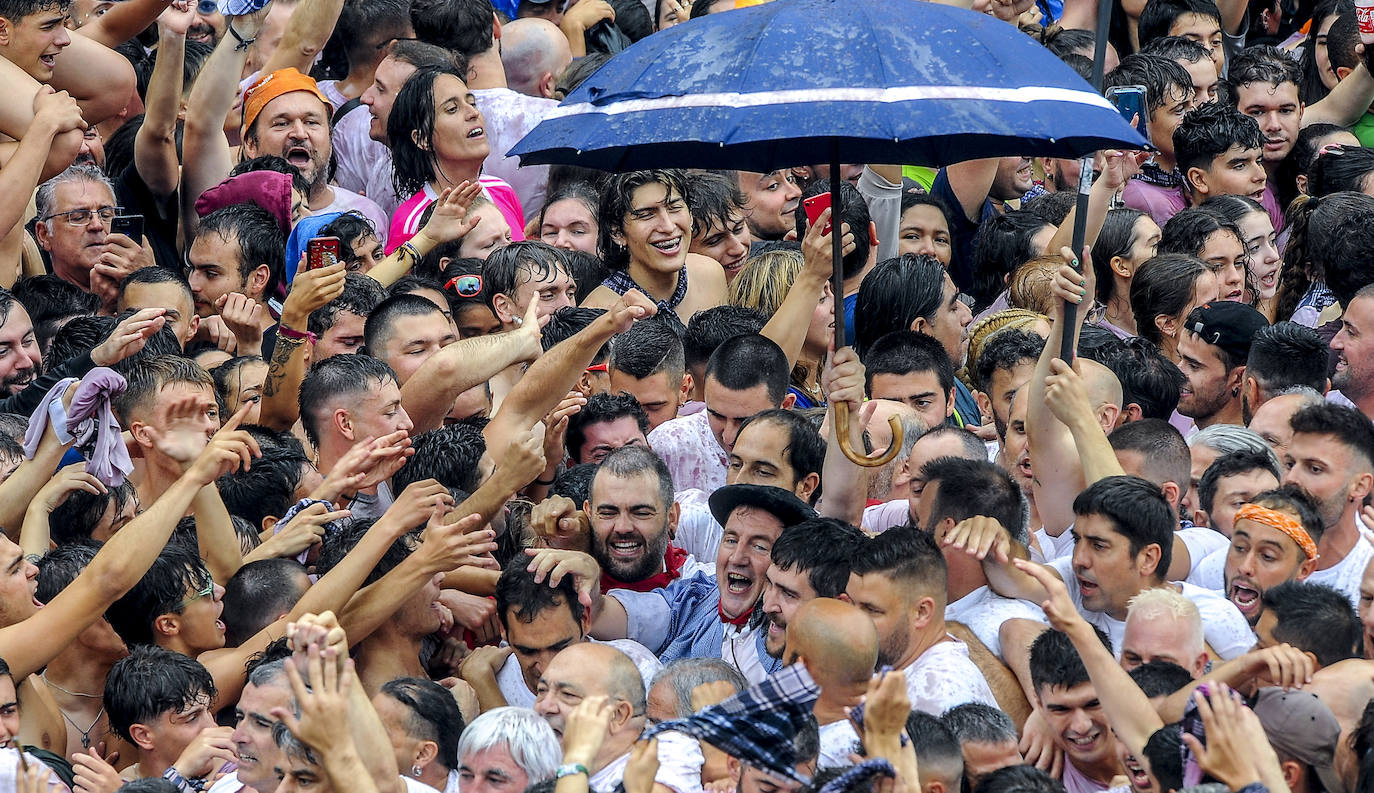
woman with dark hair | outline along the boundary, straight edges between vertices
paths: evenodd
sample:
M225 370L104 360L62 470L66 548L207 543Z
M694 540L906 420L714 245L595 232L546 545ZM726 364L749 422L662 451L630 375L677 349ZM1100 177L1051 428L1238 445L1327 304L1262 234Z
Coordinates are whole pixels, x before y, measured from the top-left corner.
M419 230L424 209L451 191L460 190L475 181L480 184L483 195L495 204L509 227L513 240L523 239L523 210L513 188L503 180L481 175L482 165L490 150L484 128L484 120L460 74L449 68L422 68L406 81L396 97L388 121L387 132L393 155L394 179L397 194L408 196L393 215L387 245L388 253L405 243Z
M1136 271L1130 285L1130 304L1139 336L1158 345L1169 360L1178 361L1177 342L1183 331L1184 320L1192 309L1217 298L1218 278L1204 262L1193 256L1178 254L1162 254L1147 261Z
M1339 81L1328 56L1326 39L1328 32L1339 16L1338 0L1318 0L1313 9L1307 35L1300 46L1301 50L1299 65L1302 75L1299 86L1299 96L1304 104L1310 105L1324 98Z
M937 198L926 193L903 192L900 206L899 239L898 255L908 254L917 255L923 254L934 257L947 267L952 257L953 250L949 209Z
M1203 203L1202 208L1215 212L1235 224L1240 231L1247 258L1245 302L1256 307L1271 323L1275 321L1274 311L1276 307L1274 299L1283 262L1277 246L1277 235L1267 211L1261 204L1248 196L1224 195L1212 197Z
M1098 236L1091 248L1091 259L1096 275L1096 298L1100 311L1100 316L1096 323L1122 339L1137 335L1135 319L1130 307L1130 289L1133 276L1141 264L1155 256L1162 234L1161 229L1149 215L1139 210L1122 208L1108 211Z
M1198 207L1191 207L1176 214L1164 225L1158 252L1162 254L1182 254L1198 258L1216 275L1219 299L1237 301L1243 300L1246 280L1246 253L1241 232L1234 223L1217 213Z
M1368 250L1374 247L1369 237L1374 234L1374 199L1362 193L1342 192L1323 196L1313 196L1296 203L1290 211L1292 233L1285 255L1287 264L1280 279L1277 314L1281 319L1291 316L1292 321L1311 327L1319 327L1322 312L1340 300L1342 292L1348 292L1346 299L1354 295L1351 286L1361 281L1369 282L1364 260Z
M1307 187L1309 195L1322 196L1338 192L1359 192L1374 196L1374 151L1361 146L1343 145L1326 146L1314 161L1308 171Z
M974 238L973 283L971 294L974 300L973 312L977 315L1009 307L1005 297L1009 277L1023 265L1044 253L1055 232L1055 227L1031 213L1023 211L1010 211L983 222Z
M540 212L538 222L538 235L540 240L555 247L567 250L579 250L593 255L597 255L598 235L597 214L600 196L594 185L586 182L569 182L548 195L546 202Z

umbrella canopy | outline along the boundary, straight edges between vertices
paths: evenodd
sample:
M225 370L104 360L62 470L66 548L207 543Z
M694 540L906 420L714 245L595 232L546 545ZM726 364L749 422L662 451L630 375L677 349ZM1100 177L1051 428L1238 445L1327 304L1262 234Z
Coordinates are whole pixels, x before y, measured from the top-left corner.
M764 5L701 17L649 36L619 54L590 77L509 152L523 164L573 164L616 172L656 167L735 168L760 171L826 161L837 142L841 161L941 165L970 159L1012 155L1075 157L1103 148L1142 148L1146 143L1119 114L1072 69L1012 25L980 13L918 0L775 0Z

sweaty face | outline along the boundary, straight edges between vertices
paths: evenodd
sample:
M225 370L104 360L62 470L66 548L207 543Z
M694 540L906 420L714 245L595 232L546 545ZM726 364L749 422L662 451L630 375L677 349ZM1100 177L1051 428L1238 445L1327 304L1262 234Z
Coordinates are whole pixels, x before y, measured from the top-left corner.
M790 170L781 170L768 173L739 171L740 190L746 195L746 221L755 239L766 240L780 240L789 231L795 228L793 218L801 193Z
M851 574L846 591L853 604L866 614L873 622L878 635L878 666L900 666L907 652L912 638L911 613L915 606L915 598L890 578L879 571L866 575Z
M802 481L807 472L798 472L793 469L788 454L790 435L784 425L771 421L754 421L740 432L729 456L729 466L727 472L727 484L751 484L775 486L795 493L800 498L806 500L814 488Z
M593 553L604 572L619 581L630 582L641 581L662 570L670 536L670 522L676 519L670 506L660 502L658 478L651 472L642 472L630 477L622 477L606 472L594 478L588 508L593 530Z
M434 311L421 315L406 315L393 317L390 328L381 349L373 352L391 366L401 384L405 383L428 359L445 346L457 340L450 324L440 312Z
M473 752L461 758L459 770L460 786L464 793L521 793L527 788L529 781L527 774L516 762L504 742L483 750Z
M537 301L536 315L541 319L551 315L559 309L576 305L576 284L568 272L560 267L553 267L541 274L528 271L517 272L517 285L514 291L512 306L503 301L500 305L508 308L509 316L498 307L498 315L503 321L513 323L514 317L523 316L531 300Z
M712 222L692 236L689 252L703 255L715 260L721 265L724 270L727 281L732 281L743 266L748 256L752 240L752 236L742 211L733 211L723 223L718 220Z
M1288 156L1297 140L1302 118L1303 107L1299 98L1296 84L1287 81L1275 86L1265 81L1258 81L1236 86L1236 106L1245 114L1256 119L1264 136L1263 156L1266 163L1276 164Z
M354 442L366 438L378 438L403 429L408 433L413 428L413 424L401 404L400 388L396 381L388 380L384 383L378 384L374 383L367 395L359 402L356 410L350 411L349 417L352 423Z
M1247 261L1247 284L1261 298L1267 300L1273 297L1277 289L1277 278L1283 263L1277 245L1277 236L1267 212L1261 211L1252 211L1243 216L1238 223L1244 239Z
M1339 523L1346 510L1355 508L1353 500L1360 489L1359 478L1361 470L1353 452L1337 439L1330 436L1307 433L1294 433L1288 449L1282 458L1285 469L1284 482L1296 484L1315 500L1325 528L1329 530Z
M37 344L31 320L26 310L16 302L11 307L8 315L0 326L0 394L13 395L25 389L42 370L42 357Z
M1197 42L1207 48L1218 74L1224 71L1225 56L1221 26L1218 19L1207 15L1192 13L1185 13L1176 18L1169 30L1169 35L1187 38Z
M1081 683L1070 688L1042 686L1037 690L1043 713L1056 746L1078 765L1086 767L1099 763L1108 762L1115 752L1115 741L1092 683Z
M589 424L583 428L585 442L581 448L577 463L599 463L613 450L629 445L647 445L647 439L633 416L623 416L616 419Z
M707 377L704 392L709 424L718 443L727 453L732 450L739 432L740 424L746 419L764 410L780 407L769 399L766 384L759 384L747 389L739 390L727 388L713 377Z
M725 616L733 618L745 614L755 607L764 591L772 546L784 528L781 521L768 512L748 506L739 506L731 513L726 522L716 558L717 585L720 591L720 607Z
M374 141L387 143L386 130L390 112L397 94L404 83L416 70L415 66L388 56L382 60L375 71L373 84L366 89L361 97L363 104L367 106L370 114L369 135Z
M1172 135L1181 123L1186 112L1196 105L1195 94L1190 90L1184 90L1177 86L1171 84L1164 103L1150 112L1148 121L1151 140L1166 157L1172 158L1174 154ZM1207 68L1212 68L1209 62Z
M223 295L233 292L245 292L245 284L240 274L239 264L242 253L237 238L226 238L217 233L211 232L197 235L188 254L189 266L188 280L192 289L196 314L203 318L216 314L215 302Z
M942 390L936 371L928 370L903 374L882 373L872 375L869 396L874 399L884 399L902 402L913 408L928 427L940 426L952 412L954 403L952 393Z
M798 608L805 603L818 597L810 582L806 571L795 568L784 570L771 562L765 574L765 584L763 602L764 617L767 633L765 637L765 650L772 658L781 658L786 644L787 626Z
M628 210L623 219L621 236L628 251L631 267L638 265L654 273L676 273L685 263L689 245L692 221L684 197L663 184L654 182L636 187L630 197Z
M651 430L663 423L677 416L677 412L683 401L680 375L675 382L670 382L669 373L665 371L654 373L642 378L638 378L622 371L611 369L609 373L610 392L615 393L627 393L635 397L648 416Z
M1351 301L1350 305L1341 318L1341 327L1329 345L1337 357L1336 369L1332 377L1332 387L1340 390L1350 399L1361 399L1374 392L1374 297L1357 297Z
M919 204L909 207L901 216L901 223L899 229L899 254L927 254L937 259L947 267L952 257L952 246L948 220L939 208L927 204Z
M564 649L585 639L585 625L573 615L572 610L559 597L556 604L543 609L531 617L508 610L505 621L507 642L511 647L520 667L526 684L533 693L536 689L540 678L554 657ZM581 606L573 603L580 612Z
M328 178L328 165L332 150L330 137L329 107L312 94L304 91L293 91L272 99L262 110L245 139L245 151L252 157L268 154L282 157L298 169L309 185L322 185Z
M1128 600L1143 588L1148 581L1136 558L1131 555L1128 538L1116 531L1110 519L1099 515L1083 515L1078 517L1073 530L1074 540L1072 564L1079 585L1083 607L1088 610L1102 612L1119 619L1124 619Z
M597 255L598 226L594 210L578 198L566 198L549 205L544 212L539 234L540 240L555 247L568 250L578 250Z
M1285 533L1266 525L1250 520L1237 521L1227 554L1225 568L1226 595L1252 625L1256 624L1263 610L1262 595L1269 589L1282 583L1306 577L1313 565L1305 564L1308 560L1295 541Z
M275 767L281 763L281 752L272 737L272 729L276 719L270 714L273 708L288 706L291 700L291 691L283 678L278 684L259 686L250 683L246 685L235 709L235 728L231 738L237 758L238 775L241 782L255 789L271 789L269 782L276 783Z
M100 210L108 212L115 206L115 197L109 189L103 185L82 179L58 183L53 190L53 204L41 227L35 229L40 245L50 252L54 274L86 291L89 287L90 271L100 259L109 230L109 220L103 220L99 215Z
M365 317L349 311L341 310L335 314L334 325L320 335L318 340L311 350L311 361L316 362L336 355L356 353L363 345L364 337Z
M3 56L41 83L46 83L52 79L56 58L71 42L70 33L64 25L68 15L55 4L38 10L16 20L6 19L10 32L9 40L3 47Z
M1179 366L1187 381L1180 393L1178 408L1180 414L1196 419L1209 419L1224 409L1233 401L1239 398L1232 393L1233 388L1230 384L1230 373L1221 361L1219 348L1204 342L1198 334L1186 329L1178 342Z

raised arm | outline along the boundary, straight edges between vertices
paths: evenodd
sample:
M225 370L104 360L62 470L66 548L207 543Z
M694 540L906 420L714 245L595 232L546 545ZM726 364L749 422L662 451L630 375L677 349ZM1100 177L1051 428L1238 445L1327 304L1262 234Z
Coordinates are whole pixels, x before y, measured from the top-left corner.
M871 469L857 465L848 459L840 446L835 419L835 406L841 402L849 405L850 426L838 430L849 432L851 449L863 449L863 428L874 408L863 409L865 369L852 347L846 347L829 356L824 373L829 406L825 420L825 430L827 434L826 454L823 462L822 481L826 485L817 508L820 513L857 526L861 522Z
M119 114L135 96L136 78L131 64L127 59L109 47L83 35L78 29L71 37L71 42L56 59L51 84L55 89L67 91L81 106L83 118L90 124L97 124Z
M1361 63L1336 85L1326 97L1304 108L1302 122L1303 126L1319 123L1330 123L1342 126L1350 126L1360 119L1374 101L1374 78L1371 74L1374 68L1371 64L1374 54L1362 44L1356 44L1357 51L1361 56Z
M183 80L186 34L194 16L190 10L179 10L174 6L166 9L157 19L159 35L158 53L146 92L144 122L135 137L134 160L138 173L153 194L161 197L170 196L180 183L180 162L176 146L176 131L184 87Z
M961 522L937 539L943 546L962 551L979 560L993 590L1006 597L1039 602L1046 599L1048 593L1038 580L1019 567L1015 562L1029 560L1029 554L1024 545L1012 539L1006 529L996 519L986 516L975 516ZM1050 576L1058 577L1057 571L1047 567L1046 571Z
M825 209L815 223L809 224L802 246L804 263L779 307L760 333L779 345L786 356L789 368L795 364L801 352L817 304L822 296L832 271L832 242L830 233L820 234L828 225L830 209ZM843 227L844 256L855 249L853 234L846 223Z
M112 50L142 32L169 7L169 0L122 0L108 8L104 15L88 21L78 29L78 33Z
M946 175L951 189L957 200L959 206L950 208L962 212L969 221L978 222L981 218L983 202L987 199L995 179L998 165L998 159L966 160L946 167Z
M456 187L445 188L434 203L429 221L406 243L397 248L382 261L373 266L366 274L384 287L389 287L398 279L410 272L415 262L427 254L437 245L462 238L480 222L480 216L475 217L469 222L466 215L471 203L481 192L481 183L464 181Z
M1150 156L1145 152L1128 152L1110 150L1098 153L1102 160L1101 175L1092 185L1089 197L1083 246L1091 248L1096 241L1115 196L1139 170L1144 158ZM1053 251L1072 246L1077 207L1073 205L1065 219L1057 228L1046 250Z
M308 73L333 31L344 4L343 0L302 0L296 6L278 45L261 70L262 75L286 68L294 68L303 73Z
M259 423L280 431L290 430L299 417L299 390L307 369L307 340L281 333L281 327L302 333L306 332L310 315L341 295L345 287L346 263L338 262L332 265L314 270L298 270L282 308L278 333L264 386Z

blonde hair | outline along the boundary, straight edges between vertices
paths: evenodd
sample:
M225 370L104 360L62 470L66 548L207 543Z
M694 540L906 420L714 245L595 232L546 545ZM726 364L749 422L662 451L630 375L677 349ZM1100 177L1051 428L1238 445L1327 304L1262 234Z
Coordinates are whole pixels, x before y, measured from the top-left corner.
M1047 314L1052 310L1054 298L1051 288L1054 276L1063 262L1062 257L1045 255L1030 260L1015 270L1008 281L1008 301L1011 306Z
M1181 594L1168 587L1144 589L1129 600L1127 610L1127 621L1134 619L1151 619L1168 615L1177 623L1181 623L1187 630L1188 647L1194 657L1204 652L1204 637L1202 621L1199 610L1193 602Z
M781 305L803 265L802 255L798 251L784 250L774 250L749 258L728 288L729 305L757 309L770 318Z

